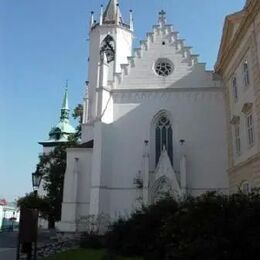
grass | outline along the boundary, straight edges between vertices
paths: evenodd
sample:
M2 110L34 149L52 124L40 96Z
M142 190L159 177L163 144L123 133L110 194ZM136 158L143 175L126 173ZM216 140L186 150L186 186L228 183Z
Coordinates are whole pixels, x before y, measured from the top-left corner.
M45 260L102 260L105 254L105 250L84 249L83 249L77 249L73 250L70 250L56 255L51 257L45 258ZM142 260L142 258L137 258L139 257L133 258L122 257L118 257L114 260Z

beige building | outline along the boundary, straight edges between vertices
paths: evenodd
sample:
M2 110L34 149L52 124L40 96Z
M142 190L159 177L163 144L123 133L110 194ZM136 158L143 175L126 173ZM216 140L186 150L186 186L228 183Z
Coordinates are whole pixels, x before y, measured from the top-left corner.
M244 9L226 17L221 44L215 69L218 74L220 74L224 82L226 93L227 130L228 150L228 156L229 162L228 167L228 171L230 186L230 191L234 192L240 189L246 192L255 187L260 187L260 64L260 1L256 0L247 0Z

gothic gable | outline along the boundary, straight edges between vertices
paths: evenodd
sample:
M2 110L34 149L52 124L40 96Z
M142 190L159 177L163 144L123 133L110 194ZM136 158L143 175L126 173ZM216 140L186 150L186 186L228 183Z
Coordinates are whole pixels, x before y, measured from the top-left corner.
M140 42L140 47L135 49L134 49L132 57L128 57L128 64L121 64L121 73L115 74L114 88L122 89L169 88L181 88L212 87L216 86L216 81L213 73L205 70L205 63L198 63L198 55L192 53L191 47L186 45L184 39L180 39L178 32L175 31L172 25L166 23L165 12L160 12L159 20L158 24L153 26L152 32L148 33L146 39Z
M150 198L151 202L154 202L166 195L171 195L176 197L177 198L181 196L181 189L174 170L165 147L164 147L161 154L158 164L155 171L155 177L151 184L150 194Z

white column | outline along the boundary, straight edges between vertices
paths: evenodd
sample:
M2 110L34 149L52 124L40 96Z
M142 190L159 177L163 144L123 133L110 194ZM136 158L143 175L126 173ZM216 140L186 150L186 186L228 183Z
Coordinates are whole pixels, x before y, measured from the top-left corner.
M108 76L108 71L109 69L107 61L107 57L105 53L105 51L102 55L100 65L99 72L100 70L99 77L99 84L97 90L97 116L100 120L101 119L104 108L103 107L103 90L104 92L107 86Z
M102 123L99 121L95 123L94 132L94 141L95 143L93 152L91 180L91 184L90 205L90 209L89 214L92 215L98 215L100 212L100 197L101 179L102 169L101 165L102 159Z
M88 110L89 105L88 90L88 81L86 81L86 86L83 102L83 118L82 123L85 124L86 124L89 119L89 108Z
M143 154L144 162L144 169L143 186L143 200L144 204L148 204L149 202L149 143L146 139L144 146L145 144L144 155Z
M180 165L181 181L181 187L183 195L185 195L187 191L187 175L186 160L187 160L185 155L181 158Z

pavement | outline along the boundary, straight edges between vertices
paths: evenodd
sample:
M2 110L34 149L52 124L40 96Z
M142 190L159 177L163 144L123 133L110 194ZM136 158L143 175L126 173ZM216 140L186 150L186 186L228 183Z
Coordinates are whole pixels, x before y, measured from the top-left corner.
M4 231L6 232L0 232L0 260L16 260L16 254L17 240L18 232L8 232ZM46 242L50 240L50 236L51 237L55 235L55 231L49 231L45 230L47 231L39 231L38 238L38 244Z
M1 232L0 235L0 259L3 260L15 260L16 258L16 254L17 236L18 232Z

